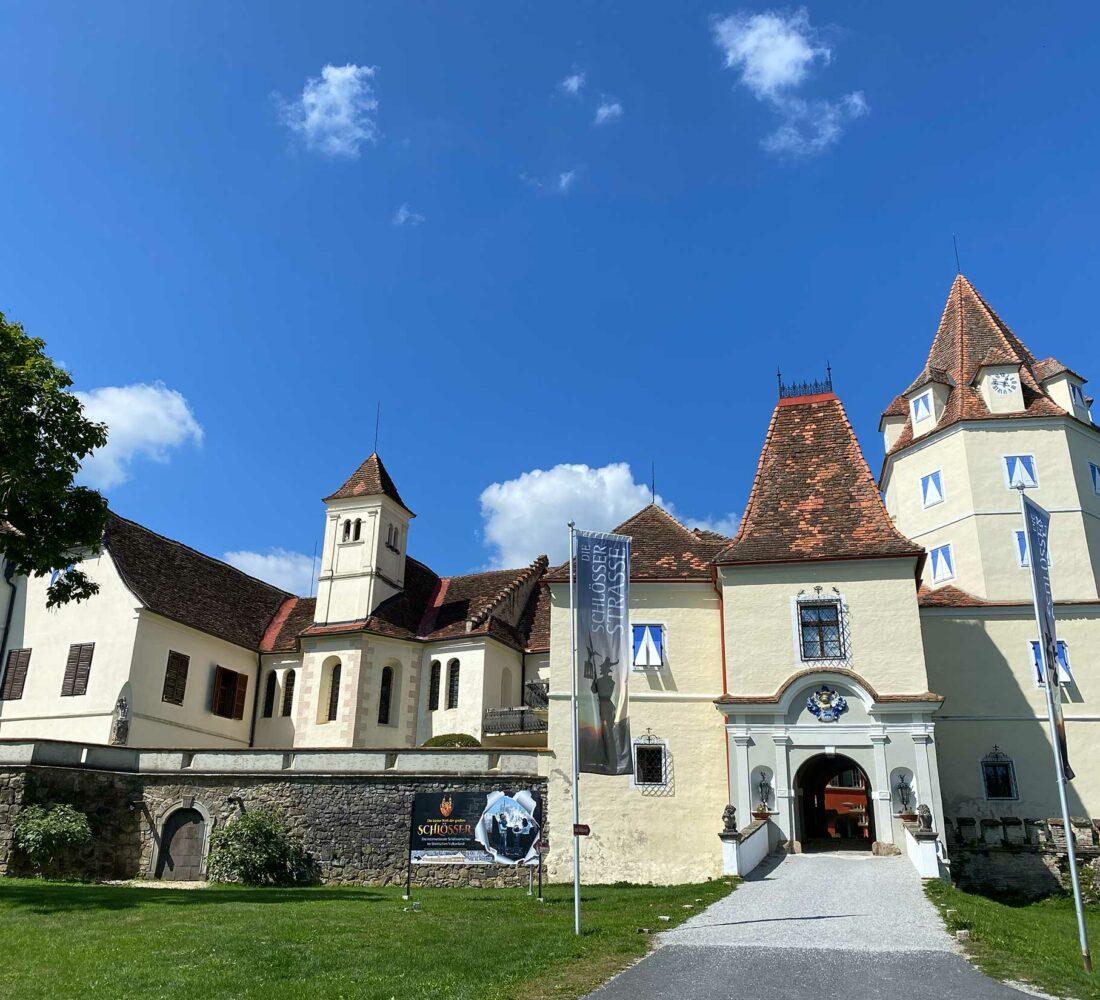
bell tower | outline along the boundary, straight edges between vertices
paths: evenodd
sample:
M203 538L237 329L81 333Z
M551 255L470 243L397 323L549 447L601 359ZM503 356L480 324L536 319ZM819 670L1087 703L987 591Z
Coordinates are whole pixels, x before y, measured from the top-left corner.
M315 615L317 625L361 620L369 616L379 604L403 590L409 520L415 516L406 506L377 453L372 453L337 491L324 498L326 506L326 521Z

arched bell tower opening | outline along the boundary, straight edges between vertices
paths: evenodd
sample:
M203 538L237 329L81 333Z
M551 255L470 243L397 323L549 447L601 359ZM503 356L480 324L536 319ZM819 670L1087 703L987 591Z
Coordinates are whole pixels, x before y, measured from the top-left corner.
M833 850L870 851L876 839L871 783L866 772L848 756L822 753L810 758L799 769L795 777L796 811L796 839L802 852Z

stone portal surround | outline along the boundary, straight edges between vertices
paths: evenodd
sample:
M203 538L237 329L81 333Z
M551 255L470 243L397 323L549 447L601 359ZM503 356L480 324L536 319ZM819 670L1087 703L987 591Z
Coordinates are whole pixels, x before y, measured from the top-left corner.
M540 773L543 755L540 751L250 751L220 750L184 752L145 751L55 742L0 741L0 874L20 874L19 859L12 854L12 823L24 805L68 802L88 814L95 840L78 862L84 876L97 879L149 878L154 871L161 828L172 808L191 803L209 816L214 829L232 819L241 809L274 808L319 864L323 882L384 884L403 883L407 872L409 816L415 792L518 790L525 787L541 791L546 811L546 780ZM413 885L526 885L528 871L500 866L421 866L414 868Z

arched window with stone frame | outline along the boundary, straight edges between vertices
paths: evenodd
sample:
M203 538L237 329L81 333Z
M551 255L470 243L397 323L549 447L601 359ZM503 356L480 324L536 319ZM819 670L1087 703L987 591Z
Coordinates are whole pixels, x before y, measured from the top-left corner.
M341 675L341 664L338 662L332 667L330 675L328 700L326 721L334 721L337 719L339 703Z
M269 672L266 682L263 706L263 718L270 718L273 716L277 691L277 679L275 671L273 670Z
M294 668L287 671L284 681L281 711L282 717L289 717L292 715L296 674Z
M379 706L377 720L379 725L389 725L391 721L391 707L393 692L394 668L386 665L381 672Z
M428 711L435 711L439 709L440 705L440 698L442 666L439 660L433 660L430 665L429 672L429 683L428 706Z
M452 659L448 665L447 690L447 697L446 708L450 710L458 707L460 675L460 665L458 659Z
M351 537L352 523L350 519L346 519L343 524L342 539L343 542L348 542Z
M361 537L361 532L362 522L360 518L355 518L352 536L353 541L359 541Z

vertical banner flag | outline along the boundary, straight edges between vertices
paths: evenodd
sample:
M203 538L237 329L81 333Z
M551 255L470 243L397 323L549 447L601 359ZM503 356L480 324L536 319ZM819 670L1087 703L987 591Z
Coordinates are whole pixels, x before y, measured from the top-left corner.
M1068 760L1066 733L1061 703L1060 676L1053 596L1049 576L1050 555L1049 548L1049 513L1024 494L1023 505L1030 557L1030 569L1033 580L1040 645L1040 654L1043 674L1051 696L1064 776L1068 780L1075 776Z
M577 678L578 701L578 770L582 772L617 775L633 773L627 690L632 653L628 619L628 594L631 538L622 535L576 531L576 642L581 676Z

